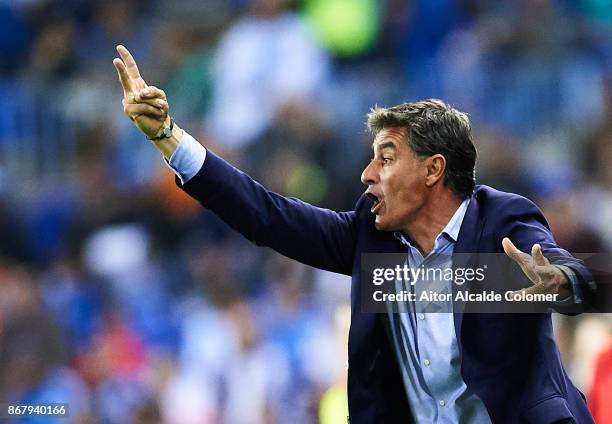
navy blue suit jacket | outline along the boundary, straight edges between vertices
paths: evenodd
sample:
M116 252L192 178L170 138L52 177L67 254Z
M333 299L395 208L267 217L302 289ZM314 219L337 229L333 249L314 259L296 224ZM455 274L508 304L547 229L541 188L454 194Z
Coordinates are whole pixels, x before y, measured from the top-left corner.
M355 424L410 422L410 411L398 366L386 333L385 314L363 313L360 307L360 258L362 253L374 252L405 253L405 248L389 233L375 230L370 200L361 195L353 211L339 212L315 207L296 199L283 197L268 190L208 150L205 162L200 172L181 188L255 244L270 247L284 255L311 266L352 276L351 298L352 318L349 336L348 390L350 423ZM554 339L550 314L471 314L466 311L454 310L455 327L462 356L462 375L468 388L482 399L494 423L530 423L545 424L571 418L578 423L593 423L584 399L566 375ZM542 214L532 202L518 195L501 192L486 186L477 186L470 200L455 248L455 253L490 252L503 253L501 239L507 236L522 250L529 252L534 243L540 243L544 253L553 263L565 264L575 270L584 292L590 291L590 274L582 263L557 246Z

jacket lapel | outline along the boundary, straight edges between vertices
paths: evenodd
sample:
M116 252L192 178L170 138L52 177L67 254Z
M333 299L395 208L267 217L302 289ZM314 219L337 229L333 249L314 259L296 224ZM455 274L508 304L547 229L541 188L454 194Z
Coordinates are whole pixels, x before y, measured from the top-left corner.
M375 323L377 319L382 319L385 326L388 325L387 313L368 313L362 311L362 298L363 290L362 285L372 283L367 280L362 282L361 273L359 269L357 278L353 278L351 293L352 310L353 310L349 341L349 353L363 348L362 343L368 343L371 334L370 331L375 328ZM377 231L372 228L367 245L367 250L360 253L374 253L381 254L402 252L402 244L395 238L391 232L387 232ZM359 262L361 264L361 257Z
M473 263L474 256L478 251L478 246L482 230L482 226L479 217L479 206L476 196L472 195L462 224L454 250L454 254L460 254L453 258L453 271L457 268L466 267ZM453 308L455 328L457 339L461 351L461 328L465 306L465 302L461 301L453 302ZM453 283L453 298L455 298L459 287L463 290L469 291L469 284L459 286Z

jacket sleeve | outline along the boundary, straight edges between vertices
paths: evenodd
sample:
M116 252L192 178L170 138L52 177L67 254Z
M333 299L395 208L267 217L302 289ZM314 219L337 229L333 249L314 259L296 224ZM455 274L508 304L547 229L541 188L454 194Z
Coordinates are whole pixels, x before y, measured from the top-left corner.
M267 190L248 176L208 150L205 161L199 172L183 186L177 178L177 185L224 221L229 226L257 245L269 247L286 256L311 266L334 272L350 275L351 271L356 240L356 221L355 212L337 212L327 209L319 208L294 198L288 198Z
M550 230L548 223L539 208L532 201L517 195L512 197L504 206L505 212L503 225L503 237L509 237L516 246L522 251L530 254L533 245L537 243L541 246L544 256L553 264L570 268L576 277L583 302L587 302L594 297L596 288L592 274L582 260L575 258L566 250L558 246ZM576 311L576 305L571 305L567 311ZM558 312L565 312L566 308L562 307L557 307ZM589 305L582 304L581 310ZM501 246L501 238L498 245Z

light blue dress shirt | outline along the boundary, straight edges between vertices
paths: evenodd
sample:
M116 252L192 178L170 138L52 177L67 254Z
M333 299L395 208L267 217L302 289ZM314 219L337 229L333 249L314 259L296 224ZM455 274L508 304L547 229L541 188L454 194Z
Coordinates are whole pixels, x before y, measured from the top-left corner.
M452 311L452 302L445 302L438 305L444 312L420 312L425 304L417 301L410 310L404 309L394 313L389 305L389 316L393 346L401 367L402 377L414 419L418 423L466 423L483 424L492 422L480 397L469 391L461 375L461 360ZM407 248L407 265L414 269L421 267L445 270L452 267L452 253L470 200L466 199L461 204L447 225L437 237L432 251L424 258L419 250L409 242L402 233L394 233ZM395 284L398 292L404 289L413 290L418 300L423 290L432 291L443 294L452 292L452 281L430 280L417 280L404 286L399 280ZM428 311L434 305L429 304Z
M200 144L189 134L184 130L182 137L175 151L171 156L169 161L166 162L169 167L173 170L181 182L181 184L184 184L196 175L199 171L204 163L206 156L206 149Z

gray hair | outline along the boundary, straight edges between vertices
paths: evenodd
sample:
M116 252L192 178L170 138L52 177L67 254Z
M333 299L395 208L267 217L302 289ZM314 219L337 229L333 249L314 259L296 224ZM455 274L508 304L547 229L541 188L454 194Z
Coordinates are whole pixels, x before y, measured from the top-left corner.
M384 128L406 128L407 142L418 157L426 157L441 153L446 159L445 179L444 183L452 190L454 194L462 198L469 196L473 192L475 185L475 163L477 155L472 139L471 126L468 115L437 99L430 99L409 103L405 103L387 108L376 107L371 109L367 117L367 126L374 136Z

